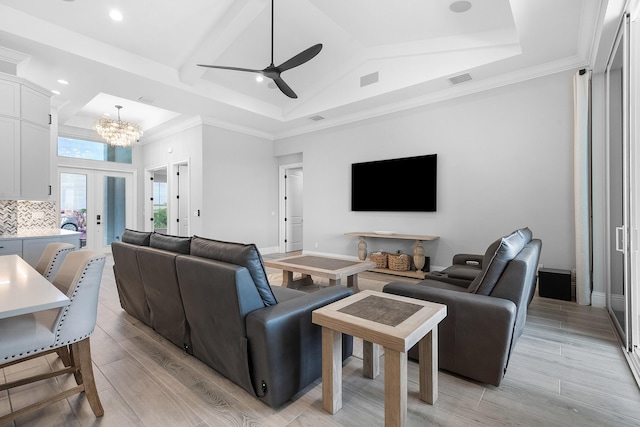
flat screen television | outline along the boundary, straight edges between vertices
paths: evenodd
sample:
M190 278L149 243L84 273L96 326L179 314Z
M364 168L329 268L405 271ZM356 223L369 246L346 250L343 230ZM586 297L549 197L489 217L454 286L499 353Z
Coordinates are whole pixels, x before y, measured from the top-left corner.
M423 212L435 212L437 204L437 154L427 155L359 163L352 164L351 189L351 211Z

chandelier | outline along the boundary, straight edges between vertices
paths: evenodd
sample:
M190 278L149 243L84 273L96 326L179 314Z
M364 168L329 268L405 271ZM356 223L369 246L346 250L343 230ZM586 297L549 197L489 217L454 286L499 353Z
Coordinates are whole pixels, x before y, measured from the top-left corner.
M115 105L118 111L118 119L101 118L96 124L95 129L101 137L105 139L111 146L120 146L124 147L133 145L141 137L143 133L138 124L122 121L120 120L120 111L123 107L119 105Z

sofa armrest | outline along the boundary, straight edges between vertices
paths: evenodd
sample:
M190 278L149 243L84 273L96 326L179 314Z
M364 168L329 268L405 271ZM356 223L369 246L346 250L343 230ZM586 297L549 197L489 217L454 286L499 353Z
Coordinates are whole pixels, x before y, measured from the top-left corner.
M457 265L463 265L471 267L476 267L480 270L482 267L483 255L473 254L467 254L463 253L454 255L452 264Z
M394 282L384 286L384 292L435 302L447 305L447 316L439 325L439 367L484 383L499 385L507 366L511 350L517 309L515 304L509 300L448 289L443 289L417 284ZM417 352L413 348L409 355L415 358Z
M333 286L267 307L253 311L246 316L246 327L252 371L251 375L254 388L258 397L273 408L280 406L305 387L321 377L322 334L321 327L312 323L312 311L328 304L346 297L353 293L351 289L340 286ZM353 338L348 335L343 335L343 361L352 354Z

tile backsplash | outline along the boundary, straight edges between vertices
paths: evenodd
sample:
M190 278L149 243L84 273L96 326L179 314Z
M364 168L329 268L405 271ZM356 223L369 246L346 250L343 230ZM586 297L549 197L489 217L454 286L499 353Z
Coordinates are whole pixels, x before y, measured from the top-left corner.
M46 201L0 200L0 234L13 234L30 230L41 229L59 228L57 221L56 203Z

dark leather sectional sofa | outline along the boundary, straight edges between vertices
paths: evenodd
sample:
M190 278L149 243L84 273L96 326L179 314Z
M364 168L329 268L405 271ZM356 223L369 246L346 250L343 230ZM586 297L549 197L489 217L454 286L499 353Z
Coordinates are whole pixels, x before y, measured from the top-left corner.
M115 278L122 308L129 314L152 328L162 336L202 361L270 406L279 407L304 388L321 377L321 328L311 322L311 311L352 294L347 287L335 286L311 293L269 285L260 253L255 245L217 241L200 237L181 237L126 230L121 241L112 243ZM343 361L352 354L353 338L343 334Z

